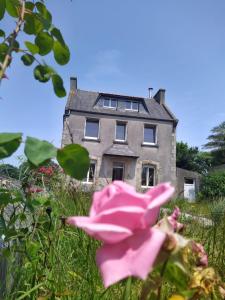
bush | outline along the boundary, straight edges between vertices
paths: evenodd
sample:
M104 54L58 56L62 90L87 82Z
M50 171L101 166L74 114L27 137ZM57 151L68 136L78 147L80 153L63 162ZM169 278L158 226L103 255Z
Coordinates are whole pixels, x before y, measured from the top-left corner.
M200 188L202 197L207 199L218 198L225 198L225 171L218 171L220 172L216 172L205 175L202 179L201 186Z

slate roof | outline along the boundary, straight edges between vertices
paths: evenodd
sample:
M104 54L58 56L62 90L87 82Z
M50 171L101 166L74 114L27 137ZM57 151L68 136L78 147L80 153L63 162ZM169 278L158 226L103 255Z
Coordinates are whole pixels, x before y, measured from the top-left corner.
M176 122L177 120L165 105L161 105L153 98L150 99L148 98L137 97L121 95L101 93L77 89L75 92L71 91L69 95L66 107L66 111L67 110L82 112L86 112L106 114L118 116L124 116L149 119L164 120ZM144 113L132 111L126 111L114 110L95 106L100 96L107 96L119 99L124 99L122 98L133 100L142 101L143 105L147 108L147 112Z
M131 150L128 146L129 145L119 144L114 144L108 148L104 153L104 155L118 156L122 156L129 157L138 158L139 156Z

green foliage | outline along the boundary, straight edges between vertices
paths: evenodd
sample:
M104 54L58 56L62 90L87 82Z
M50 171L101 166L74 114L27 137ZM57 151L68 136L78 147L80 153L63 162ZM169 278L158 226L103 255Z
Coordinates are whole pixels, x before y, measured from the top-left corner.
M4 176L16 179L19 179L19 169L16 167L9 164L1 164L0 167L0 176Z
M42 141L35 138L29 137L27 137L25 144L25 151L24 149L25 154L28 159L33 165L38 166L44 162L52 158L55 158L56 156L57 149L50 143L46 141Z
M57 63L61 65L63 65L67 64L70 59L70 55L69 48L65 45L61 44L59 41L55 41L54 44L53 49L54 53L54 57Z
M58 97L62 97L66 96L66 92L63 86L63 81L59 75L55 74L56 75L52 75L52 80L53 86L55 93Z
M212 200L216 198L225 197L225 172L214 172L206 175L202 178L201 185L201 189L200 187L202 197L207 199L211 199Z
M210 153L206 152L200 152L197 147L189 147L188 144L181 141L182 142L177 142L176 151L176 163L177 167L189 170L198 172L202 174L208 173L207 172L211 166L212 160Z
M23 61L24 65L29 66L34 62L34 57L32 55L28 54L23 54L25 55L21 56L21 60Z
M220 124L212 129L211 131L211 135L209 135L207 139L210 141L203 146L207 149L211 149L212 150L211 154L212 153L214 165L224 164L225 162L225 121Z
M80 180L84 178L85 178L86 175L90 164L88 151L83 147L77 144L71 144L66 146L62 149L59 149L57 153L57 159L61 167L64 169L65 173L75 178Z
M17 17L19 16L19 12L20 4L18 0L6 0L6 10L11 17Z
M35 39L35 43L38 48L39 48L39 53L41 56L45 56L47 54L52 50L54 41L51 35L47 32L42 31L40 32L39 32Z
M8 157L14 153L18 148L19 147L22 140L22 134L20 133L0 133L0 159L2 159Z
M3 19L5 13L5 9L6 5L5 0L1 0L0 3L0 20Z
M21 60L25 66L30 66L36 63L33 72L34 78L40 82L45 83L52 79L53 88L55 93L58 97L65 97L66 93L62 79L55 70L54 70L44 62L40 62L39 58L47 55L52 52L53 52L56 62L60 65L64 65L68 63L70 59L70 52L68 46L67 46L59 29L53 25L52 15L45 5L45 1L35 1L1 0L0 5L0 20L4 17L6 11L12 19L12 22L16 24L16 27L13 32L5 34L5 30L0 29L0 36L6 37L4 42L0 44L0 61L2 64L0 70L0 80L4 77L6 68L13 62L13 52L22 53ZM27 49L21 49L17 40L21 31L26 35L33 36L33 40L25 41L24 43Z

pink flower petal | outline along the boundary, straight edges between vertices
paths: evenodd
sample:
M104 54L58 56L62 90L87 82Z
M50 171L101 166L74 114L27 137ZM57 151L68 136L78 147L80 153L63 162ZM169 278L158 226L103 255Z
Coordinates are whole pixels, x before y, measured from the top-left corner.
M123 240L132 235L132 231L126 228L119 226L111 224L97 223L92 221L91 218L87 217L70 217L66 219L66 223L81 228L87 233L91 236L106 243L117 243Z
M146 223L151 226L155 224L157 221L160 209L160 205L161 206L170 200L170 199L173 194L175 189L168 183L163 183L165 184L160 184L147 192L146 194L151 196L151 200L147 208L147 210L145 216Z
M121 206L119 207L113 208L106 210L103 211L95 217L93 218L94 222L108 224L112 224L120 226L133 230L138 228L141 229L144 227L143 218L145 211L145 209L141 207L133 206Z
M166 234L159 230L155 228L148 228L148 229L137 231L137 233L123 241L114 245L110 245L104 244L97 252L96 259L102 275L105 288L129 276L133 276L138 277L142 279L146 279L149 273L152 269L159 252L164 241L166 236Z
M129 205L142 207L146 208L151 198L147 195L139 193L137 193L133 187L121 181L114 181L114 182L106 187L101 191L97 192L94 193L93 198L93 203L90 212L90 216L92 217L98 214L104 210L105 210L116 207L123 206L129 206Z

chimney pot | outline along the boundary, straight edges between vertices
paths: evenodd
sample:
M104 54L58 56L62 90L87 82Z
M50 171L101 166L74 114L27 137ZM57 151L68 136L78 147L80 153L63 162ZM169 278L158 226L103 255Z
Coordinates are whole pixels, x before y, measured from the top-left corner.
M164 89L159 89L157 93L155 94L154 99L161 105L165 104L165 94L166 90Z
M70 90L72 91L76 91L77 89L77 77L70 77Z

